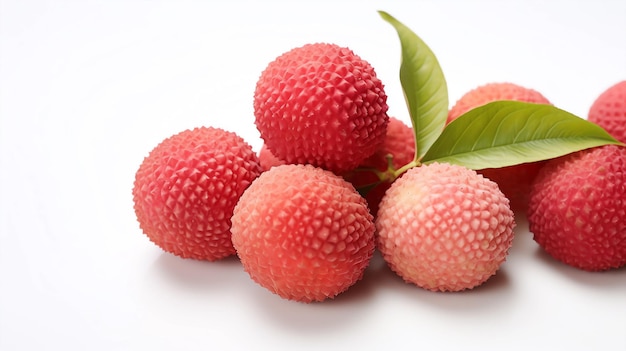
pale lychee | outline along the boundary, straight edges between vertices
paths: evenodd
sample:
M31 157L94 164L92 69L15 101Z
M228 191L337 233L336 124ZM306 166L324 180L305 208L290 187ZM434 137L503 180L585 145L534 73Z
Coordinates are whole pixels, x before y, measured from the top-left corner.
M550 160L537 176L532 189L528 214L529 228L534 235L534 239L549 255L571 266L588 271L597 271L623 267L626 263L626 147L613 145L588 149Z
M375 249L374 235L375 227L365 201L349 182L331 172L309 165L290 165L274 166L259 176L244 193L236 207L232 219L232 241L245 270L255 282L283 298L303 302L322 301L340 294L361 279Z
M610 87L606 90L595 100L590 109L588 115L588 120L597 124L604 128L610 134L616 139L626 144L626 81L621 81Z
M396 170L412 161L415 156L415 145L413 129L397 118L390 117L385 139L380 148L371 156L366 159L355 169L342 174L344 178L352 183L359 190L363 189L362 193L367 200L371 213L375 216L378 210L378 205L384 194L394 180L393 177L382 179L377 172L384 172L388 171L390 159L392 170Z
M149 239L164 250L180 257L212 261L236 254L231 241L230 222L234 207L242 193L261 172L257 156L246 142L234 133L211 127L203 127L183 131L166 139L156 146L142 162L135 176L134 186L132 190L136 216L140 226Z
M439 291L457 291L474 288L494 275L506 258L513 239L514 217L509 205L509 201L494 182L464 167L442 163L433 163L412 168L407 171L391 185L382 199L376 221L378 247L390 268L406 281L428 290Z
M289 164L310 164L337 172L349 170L374 153L383 141L388 123L386 96L382 83L371 65L349 49L334 44L316 43L292 49L270 62L259 78L254 94L254 105L255 123L265 143L275 156Z
M549 100L540 93L538 91L515 84L507 82L496 82L483 85L471 90L462 96L449 111L447 124L461 115L470 110L493 101L508 100L542 104L551 104ZM499 168L494 168L479 170L478 173L482 174L497 183L503 193L508 197L511 202L511 208L517 211L526 212L528 205L528 198L532 182L545 162L542 161L527 163Z

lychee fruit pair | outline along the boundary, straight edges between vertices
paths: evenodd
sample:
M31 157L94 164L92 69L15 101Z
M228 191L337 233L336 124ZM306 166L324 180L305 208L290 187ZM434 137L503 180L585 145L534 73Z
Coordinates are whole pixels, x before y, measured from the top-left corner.
M386 191L396 178L387 173L392 172L410 163L415 157L415 145L413 129L397 118L390 117L385 138L382 145L369 157L353 170L340 174L346 179L352 183L356 189L360 191L367 201L369 207L372 214L376 216L380 202Z
M415 148L413 129L397 118L390 117L384 141L374 154L365 159L354 169L339 174L355 186L366 199L371 212L375 216L378 210L378 205L382 197L395 178L390 176L386 172L394 171L414 160ZM286 162L276 157L264 144L258 153L261 166L264 171L278 165L288 164Z
M508 82L496 82L483 85L469 91L462 96L449 111L447 123L451 122L466 112L472 109L494 101L509 100L542 104L551 104L550 101L537 91L532 89ZM502 191L511 200L511 208L517 211L525 212L528 207L528 200L530 189L532 182L545 162L543 161L526 163L500 168L491 168L478 170L479 173L496 182Z
M550 160L539 173L532 187L528 214L529 230L534 234L534 239L550 256L571 266L588 271L599 271L622 267L626 264L626 147L617 145L609 145L580 151Z
M212 127L202 127L181 132L162 141L144 159L136 173L132 192L136 216L141 228L148 238L165 251L184 258L213 261L236 254L231 241L231 218L235 205L244 191L261 172L259 161L251 146L235 133Z

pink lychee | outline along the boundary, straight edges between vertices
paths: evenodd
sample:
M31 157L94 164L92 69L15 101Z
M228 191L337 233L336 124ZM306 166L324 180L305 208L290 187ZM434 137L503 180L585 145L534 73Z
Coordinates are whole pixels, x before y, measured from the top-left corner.
M494 275L506 258L513 239L514 217L509 205L509 201L494 182L464 167L442 163L433 163L412 168L407 171L391 185L382 199L376 221L378 247L390 268L406 281L428 290L437 291L456 291L475 288Z

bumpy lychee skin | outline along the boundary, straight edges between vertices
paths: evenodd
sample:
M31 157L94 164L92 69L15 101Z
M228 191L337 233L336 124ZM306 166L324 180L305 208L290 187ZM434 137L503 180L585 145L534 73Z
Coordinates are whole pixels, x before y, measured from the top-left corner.
M437 291L458 291L473 288L480 285L494 275L506 258L513 239L514 217L507 198L502 194L495 183L464 167L446 164L434 163L411 168L393 183L382 199L376 221L378 247L390 268L406 281L428 290Z
M611 145L584 150L548 161L533 184L528 214L529 228L534 235L534 239L549 255L566 264L587 271L599 271L622 267L626 264L626 147Z
M378 210L378 205L384 194L392 183L394 179L387 179L381 182L380 177L372 169L384 172L388 170L388 156L391 156L391 166L396 170L412 161L415 156L415 145L413 129L397 118L390 117L386 135L384 142L376 152L361 163L356 169L343 173L342 176L353 184L358 189L368 188L363 193L368 203L371 213L375 216ZM369 188L368 185L379 183L378 185Z
M542 104L551 104L549 100L538 91L508 82L494 82L479 86L469 91L462 96L449 111L447 123L449 123L471 109L481 106L493 101L508 100Z
M509 100L542 104L551 104L549 100L540 93L538 91L515 84L507 82L496 82L483 85L471 90L462 96L449 111L447 123L449 123L471 109L481 106L490 102L502 100ZM478 170L478 173L482 174L497 183L504 194L508 197L511 202L511 208L516 211L525 212L528 207L528 200L530 189L532 182L541 168L545 163L543 160L538 162L526 163L502 168Z
M588 115L588 120L597 124L604 128L610 134L616 139L626 144L626 81L621 81L610 87L606 90L595 100L590 109Z
M361 279L375 249L374 235L375 227L365 201L348 182L331 172L309 165L292 165L276 166L261 174L244 193L236 207L232 219L232 240L244 268L255 282L283 298L303 302L322 301L340 294Z
M230 222L234 207L242 193L261 172L257 156L246 142L234 133L211 127L203 127L183 131L166 139L156 146L143 161L136 173L133 190L134 209L140 226L149 239L165 251L184 258L213 261L236 254L231 241Z
M337 172L349 170L374 153L383 141L388 120L386 96L382 82L378 79L372 66L349 49L332 44L316 43L292 49L272 61L262 73L257 83L254 95L254 110L256 126L265 142L274 155L288 163L310 164Z
M534 162L526 163L499 168L490 168L478 170L477 172L497 183L500 189L510 201L510 205L513 210L522 213L526 213L528 208L530 190L532 183L543 166L545 165L546 161L538 161Z

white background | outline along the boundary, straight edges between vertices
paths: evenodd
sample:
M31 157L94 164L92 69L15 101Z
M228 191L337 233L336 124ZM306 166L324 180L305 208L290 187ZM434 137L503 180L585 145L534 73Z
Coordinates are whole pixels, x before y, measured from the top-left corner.
M262 143L254 125L252 98L256 79L267 64L282 52L309 42L330 42L349 47L373 65L388 89L390 114L408 122L398 76L400 50L396 33L375 11L384 9L414 30L436 52L447 78L451 105L466 91L486 82L508 81L536 89L560 107L585 118L592 101L605 89L626 77L626 1L312 1L308 2L234 1L0 1L0 350L134 350L207 349L211 350L428 349L513 349L626 350L626 269L589 274L553 261L535 245L524 218L519 216L514 245L500 272L481 287L462 293L433 293L403 283L376 256L362 281L334 300L310 305L282 300L251 281L235 258L213 263L183 260L162 252L141 233L133 213L131 190L135 172L144 157L161 140L185 129L208 124L237 132L257 150Z

